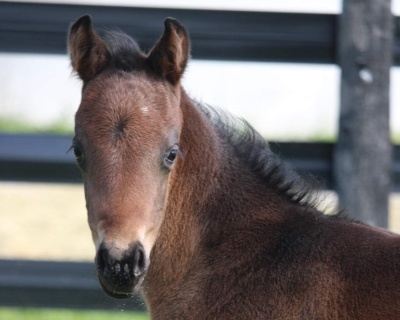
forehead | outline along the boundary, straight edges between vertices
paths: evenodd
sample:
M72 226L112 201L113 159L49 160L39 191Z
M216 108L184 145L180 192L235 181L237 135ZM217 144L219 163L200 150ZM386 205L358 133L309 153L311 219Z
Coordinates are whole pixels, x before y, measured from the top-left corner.
M147 77L143 74L139 73L131 73L118 71L113 73L100 75L98 78L90 82L83 90L81 104L76 115L76 128L80 131L84 131L88 133L95 131L97 136L103 133L120 132L128 127L132 130L141 131L146 128L158 131L163 127L173 125L178 117L178 98L173 88L167 83L163 81Z
M82 113L82 117L86 112L98 114L110 112L137 111L135 112L146 111L156 114L159 113L167 113L168 109L164 106L174 105L175 95L174 90L165 82L147 77L140 73L135 74L126 72L116 72L114 73L101 75L86 86L83 91L81 104L78 111L78 114Z

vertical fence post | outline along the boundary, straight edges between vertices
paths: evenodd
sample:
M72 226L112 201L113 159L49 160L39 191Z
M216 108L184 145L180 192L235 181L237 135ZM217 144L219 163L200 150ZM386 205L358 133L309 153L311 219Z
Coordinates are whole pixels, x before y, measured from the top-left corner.
M387 228L388 220L388 200L391 184L392 156L392 146L389 133L389 98L390 68L392 64L393 26L393 17L391 13L391 0L343 0L343 12L339 19L339 64L341 68L341 79L339 135L334 154L334 177L341 205L349 212L350 216L367 223Z

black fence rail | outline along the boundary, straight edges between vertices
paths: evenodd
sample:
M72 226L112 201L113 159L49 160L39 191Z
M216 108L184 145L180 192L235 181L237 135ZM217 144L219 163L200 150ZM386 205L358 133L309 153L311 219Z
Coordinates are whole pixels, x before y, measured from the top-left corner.
M164 19L169 16L179 19L189 30L193 45L192 56L197 59L285 61L334 63L335 57L335 15L329 15L252 12L201 10L119 7L84 5L71 5L3 2L0 6L0 51L50 53L66 53L67 27L80 16L88 13L93 16L95 25L119 28L135 37L142 47L150 49L162 32Z
M67 27L80 16L86 14L92 14L96 26L114 27L119 28L135 37L142 47L149 49L162 32L164 19L169 15L178 19L189 29L192 42L192 54L195 59L237 60L316 63L336 63L337 34L336 36L338 15L327 14L274 13L268 12L247 12L220 10L198 10L163 8L143 8L82 5L26 3L2 1L0 5L0 52L52 53L63 54L66 50ZM395 65L400 65L400 17L395 19L395 38L393 50Z
M0 134L0 180L7 181L56 182L77 183L81 182L80 174L78 168L75 166L73 154L69 152L72 142L72 136L56 135L37 135L15 134Z
M80 173L75 163L73 153L69 151L73 136L63 135L38 135L16 134L0 134L0 181L60 182L67 183L81 183ZM314 176L321 181L323 186L327 189L333 189L332 170L332 160L334 144L330 143L286 142L270 142L272 150L284 160L291 164L299 173ZM400 191L400 146L394 146L394 153L393 190Z
M75 262L38 261L24 260L0 260L0 305L15 307L34 307L67 308L105 309L118 310L145 310L145 306L139 294L131 299L122 301L113 299L109 297L102 291L98 282L93 263Z

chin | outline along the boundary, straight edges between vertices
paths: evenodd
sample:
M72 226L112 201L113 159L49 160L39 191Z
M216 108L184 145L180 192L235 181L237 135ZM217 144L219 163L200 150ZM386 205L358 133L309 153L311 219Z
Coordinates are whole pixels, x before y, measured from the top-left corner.
M124 285L111 283L108 281L104 281L100 276L99 278L99 282L101 286L101 287L106 294L112 298L117 299L127 299L131 298L137 293L140 291L141 283L143 282L144 276L136 280L138 281L134 284L128 284Z

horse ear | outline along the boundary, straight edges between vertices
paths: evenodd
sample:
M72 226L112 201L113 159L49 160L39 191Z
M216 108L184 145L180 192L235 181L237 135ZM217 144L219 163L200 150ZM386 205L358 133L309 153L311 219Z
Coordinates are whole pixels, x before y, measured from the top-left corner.
M172 18L167 18L164 22L164 33L150 52L148 56L147 61L151 70L166 79L173 84L176 84L181 79L188 61L190 47L188 34L185 28L176 20Z
M94 30L92 26L92 21L90 15L85 15L78 19L70 28L68 39L68 46L71 62L73 68L84 82L90 81L92 79L107 65L110 59L109 53L103 41Z

